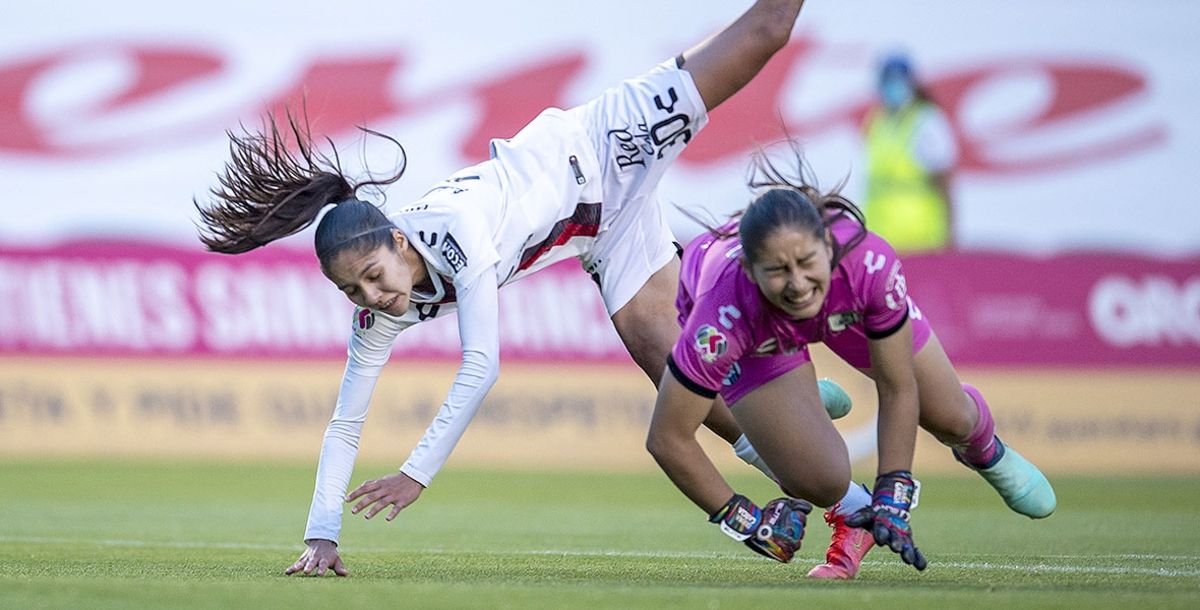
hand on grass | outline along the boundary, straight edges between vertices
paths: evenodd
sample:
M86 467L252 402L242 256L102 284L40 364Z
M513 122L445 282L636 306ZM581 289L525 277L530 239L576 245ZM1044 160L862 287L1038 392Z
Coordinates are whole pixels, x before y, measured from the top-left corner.
M400 511L415 501L424 489L421 484L401 472L377 479L366 481L347 496L346 502L352 502L357 499L362 498L350 510L355 515L368 508L365 518L370 519L391 504L392 508L385 520L392 521Z
M332 569L337 576L348 576L349 572L344 566L337 550L337 545L331 541L314 539L307 541L307 548L295 563L285 570L285 576L301 572L306 575L323 576L328 569Z

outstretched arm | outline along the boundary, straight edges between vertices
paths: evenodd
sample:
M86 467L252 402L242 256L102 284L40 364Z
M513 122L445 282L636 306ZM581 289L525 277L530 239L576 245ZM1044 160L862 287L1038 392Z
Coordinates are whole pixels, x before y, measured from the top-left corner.
M679 378L673 364L669 364L661 382L646 447L675 485L689 498L708 514L710 523L718 524L723 532L758 553L784 563L791 560L802 539L807 515L813 508L806 501L790 498L779 498L760 508L747 498L734 492L709 459L697 441L695 433L713 405L713 397L698 393Z
M876 383L878 395L878 433L879 455L878 473L883 474L895 471L911 471L919 413L918 387L915 376L912 352L912 321L906 321L900 329L886 338L870 340L869 345L872 368L872 377Z
M885 338L870 340L871 376L877 384L879 395L879 466L871 504L848 517L845 523L853 527L860 527L871 531L876 544L886 546L900 555L903 562L923 571L927 565L927 560L915 544L910 523L911 510L918 505L919 484L913 477L911 468L919 411L916 380L912 360L912 344L911 321L905 320L898 331Z
M356 514L365 510L368 519L388 507L392 507L386 518L390 522L404 508L416 500L444 464L497 378L499 369L499 347L498 282L495 266L490 266L467 286L458 286L459 330L463 351L462 362L446 400L414 450L399 472L377 479L365 482L348 495L347 502L358 500L351 511Z
M684 494L708 514L713 514L724 505L734 492L709 459L696 439L696 432L714 405L713 398L701 396L684 387L669 370L663 375L647 439L647 449L672 481Z
M394 339L408 324L377 315L377 322L368 329L360 329L351 337L348 347L348 360L334 411L325 433L319 460L314 491L304 538L308 547L297 561L286 570L286 574L300 573L322 575L329 568L342 577L348 574L337 552L337 543L342 523L342 510L344 495L351 477L358 450L358 446L368 407L379 373L388 359Z
M714 109L747 84L762 68L773 55L787 44L804 0L758 0L750 9L725 29L685 52L683 68L690 73L708 110Z

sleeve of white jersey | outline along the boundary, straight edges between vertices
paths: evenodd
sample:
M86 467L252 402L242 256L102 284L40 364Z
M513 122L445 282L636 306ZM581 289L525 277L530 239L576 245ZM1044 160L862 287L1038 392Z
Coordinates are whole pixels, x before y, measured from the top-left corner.
M495 266L501 260L494 246L491 230L481 215L460 211L454 214L445 233L437 247L443 266L449 270L457 289L463 286L471 286L477 284L477 278L486 270ZM498 196L482 187L477 187L458 196L465 197L488 198ZM463 307L461 295L458 299L460 312Z
M359 308L355 311L354 330L348 345L348 359L334 411L324 436L317 471L316 482L305 533L305 540L322 539L338 542L342 520L344 500L358 451L358 445L371 396L380 372L387 361L395 338L408 324L396 318Z
M462 345L462 362L445 402L400 471L427 487L448 458L497 378L499 370L499 347L498 280L495 264L483 270L468 286L457 286L459 332Z

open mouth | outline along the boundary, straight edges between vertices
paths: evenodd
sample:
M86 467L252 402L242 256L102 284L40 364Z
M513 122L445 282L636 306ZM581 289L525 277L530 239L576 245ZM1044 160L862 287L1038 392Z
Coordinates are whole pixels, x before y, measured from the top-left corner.
M794 295L784 295L784 302L787 307L794 311L798 311L806 309L814 303L817 297L817 291L815 286L808 291L802 294Z
M399 297L399 295L393 297L387 301L378 306L377 309L383 311L387 311L395 304Z

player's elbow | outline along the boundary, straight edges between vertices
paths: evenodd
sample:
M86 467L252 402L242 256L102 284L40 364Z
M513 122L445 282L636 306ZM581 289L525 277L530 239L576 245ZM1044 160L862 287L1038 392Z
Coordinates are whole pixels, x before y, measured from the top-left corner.
M760 47L761 52L769 56L779 51L789 42L797 13L795 8L791 5L795 2L759 2L759 10L754 12L755 18L751 25L752 36L749 38Z
M480 366L483 387L489 389L497 382L500 372L500 359L499 359L498 351L487 355L487 357L481 359Z
M499 378L500 366L499 348L494 349L464 349L462 362L461 373L464 377L473 380L476 385L486 391L492 387Z

